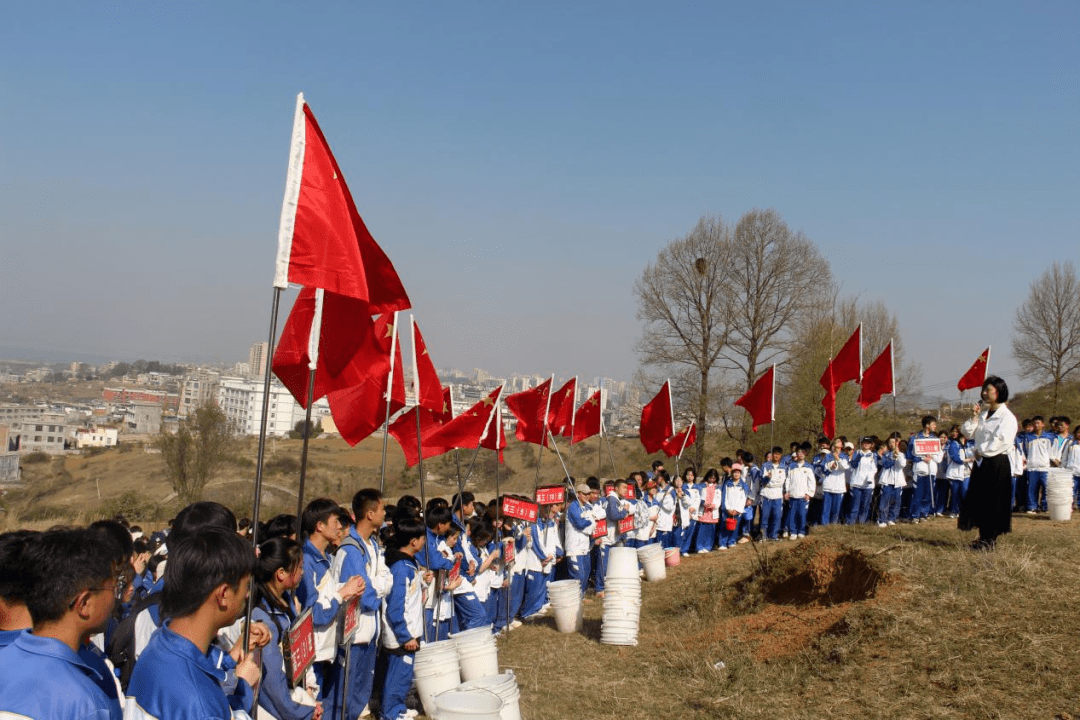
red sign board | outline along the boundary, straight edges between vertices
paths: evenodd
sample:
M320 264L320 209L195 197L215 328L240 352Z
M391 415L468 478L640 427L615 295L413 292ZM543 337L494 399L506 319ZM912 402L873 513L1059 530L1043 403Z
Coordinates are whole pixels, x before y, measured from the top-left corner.
M632 531L634 528L635 522L635 518L633 515L629 515L618 522L618 533L626 533Z
M914 455L931 455L941 452L941 446L939 438L936 437L932 438L913 438L914 450Z
M361 596L356 596L344 607L341 625L341 635L338 643L345 645L350 645L358 627L361 613L360 604Z
M607 523L606 519L600 519L595 522L593 531L591 535L592 538L597 538L605 536L607 532Z
M607 486L604 493L605 497L615 495L615 491L614 486Z
M553 485L536 488L536 501L538 505L551 505L565 502L565 486L561 485Z
M290 628L287 634L288 647L285 652L289 680L292 687L302 687L305 673L315 660L315 649L314 628L311 609L309 607Z
M626 498L631 499L635 499L636 495L636 490L635 486L628 484L626 488Z
M538 514L538 505L508 497L504 497L502 507L502 511L505 516L511 517L531 522L536 522Z
M449 572L447 576L444 588L448 588L454 581L460 577L461 559L458 558Z
M507 538L503 540L503 563L508 566L513 563L515 556L515 544L513 538Z

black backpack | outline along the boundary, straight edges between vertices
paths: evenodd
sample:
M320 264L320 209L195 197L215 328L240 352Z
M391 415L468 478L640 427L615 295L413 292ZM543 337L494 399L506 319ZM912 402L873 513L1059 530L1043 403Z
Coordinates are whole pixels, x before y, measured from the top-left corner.
M160 604L161 592L154 592L136 602L127 616L119 622L112 636L111 642L107 649L108 657L118 672L121 687L126 694L131 674L134 667L136 658L135 645L135 626L138 615L148 608Z

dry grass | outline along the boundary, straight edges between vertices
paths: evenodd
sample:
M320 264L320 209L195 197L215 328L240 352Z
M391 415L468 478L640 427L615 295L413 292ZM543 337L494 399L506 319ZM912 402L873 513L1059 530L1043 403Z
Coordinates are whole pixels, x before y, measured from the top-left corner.
M1080 585L1080 523L1060 524L1026 516L1016 518L1014 530L992 554L968 551L971 535L959 533L949 520L888 529L835 527L821 529L802 544L817 543L819 552L795 551L793 542L764 545L759 555L747 544L725 553L685 558L664 583L645 584L639 645L631 649L598 644L602 600L587 602L585 635L559 635L548 622L521 628L500 642L500 662L518 672L526 718L576 718L1053 718L1080 710L1076 641L1080 626L1071 595ZM850 572L881 571L870 599L833 603L827 598L789 604L765 601L749 614L737 609L739 595L760 591L762 578L782 575L804 559L807 569L827 556L847 559Z

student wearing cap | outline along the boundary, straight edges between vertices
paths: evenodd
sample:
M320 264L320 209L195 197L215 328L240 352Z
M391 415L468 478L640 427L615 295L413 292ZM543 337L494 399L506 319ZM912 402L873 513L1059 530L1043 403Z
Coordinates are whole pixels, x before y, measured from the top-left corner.
M592 535L596 525L597 513L592 504L597 500L599 493L585 483L578 483L574 489L575 498L567 507L564 526L566 567L570 577L579 581L583 596L587 588L591 567L590 549L599 541L594 541Z

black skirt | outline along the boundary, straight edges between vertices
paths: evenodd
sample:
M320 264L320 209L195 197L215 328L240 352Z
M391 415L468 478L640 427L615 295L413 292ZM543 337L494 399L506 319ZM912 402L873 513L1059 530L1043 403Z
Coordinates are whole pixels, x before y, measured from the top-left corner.
M1011 528L1013 494L1012 490L1011 467L1007 454L984 458L973 467L968 490L962 504L958 525L961 530L979 529L981 539L991 540L1002 534L1010 532Z

